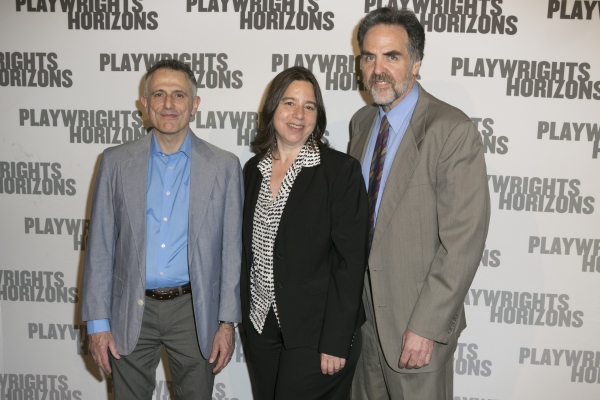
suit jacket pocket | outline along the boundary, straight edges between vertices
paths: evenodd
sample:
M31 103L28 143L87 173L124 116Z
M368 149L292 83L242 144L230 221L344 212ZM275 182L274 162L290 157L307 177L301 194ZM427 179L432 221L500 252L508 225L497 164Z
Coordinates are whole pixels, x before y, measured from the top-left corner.
M119 296L119 298L122 294L124 285L124 281L120 278L115 275L113 275L113 286L112 291L114 296Z
M329 284L329 275L310 280L304 283L304 285L310 295L314 295L322 293L327 292Z

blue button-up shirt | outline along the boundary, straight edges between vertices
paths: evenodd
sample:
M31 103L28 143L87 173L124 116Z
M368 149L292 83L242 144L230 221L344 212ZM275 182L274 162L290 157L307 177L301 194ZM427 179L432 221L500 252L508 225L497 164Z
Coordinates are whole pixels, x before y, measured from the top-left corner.
M419 85L415 82L413 87L406 97L386 114L381 106L379 109L379 113L370 136L362 165L362 173L366 183L366 187L369 188L369 176L370 168L375 146L381 123L382 118L387 115L390 127L387 145L387 150L377 199L375 209L375 221L376 221L381 200L390 171L397 151L413 114L418 99L419 91Z
M152 134L149 157L146 202L146 289L153 289L180 286L189 282L187 249L190 182L191 148L191 134L189 131L179 150L171 154L167 154L162 151L154 135ZM87 321L88 334L111 330L108 319Z
M178 152L169 155L162 152L154 136L152 138L149 163L146 208L146 289L153 289L180 286L189 282L187 250L190 180L190 167L191 143L189 131Z

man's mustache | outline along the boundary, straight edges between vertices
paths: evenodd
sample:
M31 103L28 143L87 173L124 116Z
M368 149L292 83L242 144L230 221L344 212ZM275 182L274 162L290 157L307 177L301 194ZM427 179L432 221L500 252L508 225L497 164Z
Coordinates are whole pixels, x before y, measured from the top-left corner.
M395 81L394 78L386 73L383 73L379 74L372 74L369 80L369 86L372 87L374 86L376 82L382 82L382 81L390 84L395 85Z

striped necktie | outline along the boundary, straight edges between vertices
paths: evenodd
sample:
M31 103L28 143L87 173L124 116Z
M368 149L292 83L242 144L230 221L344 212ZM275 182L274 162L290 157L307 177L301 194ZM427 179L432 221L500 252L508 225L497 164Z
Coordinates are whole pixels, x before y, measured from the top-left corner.
M389 123L386 116L384 116L381 121L380 129L377 138L370 167L369 178L368 198L370 219L369 242L369 248L370 248L373 238L375 226L375 212L383 170L385 158L387 151L387 144L389 133Z

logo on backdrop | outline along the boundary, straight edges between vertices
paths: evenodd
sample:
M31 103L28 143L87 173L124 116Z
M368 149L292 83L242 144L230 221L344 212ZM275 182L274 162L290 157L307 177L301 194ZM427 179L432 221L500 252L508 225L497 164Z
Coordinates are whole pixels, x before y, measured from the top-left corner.
M155 380L155 386L152 397L152 400L168 400L175 399L175 389L172 381L166 380ZM111 387L112 389L112 384Z
M234 351L234 355L232 356L232 360L233 362L246 364L246 359L243 350L243 345L239 332L239 330L235 330L235 345L236 347Z
M142 114L137 110L85 110L43 109L39 110L31 109L19 109L19 120L20 126L43 127L56 127L61 125L69 129L69 143L100 144L117 144L126 143L138 139L147 134L141 118Z
M142 4L142 0L102 0L98 1L68 0L39 0L35 1L29 0L16 0L16 12L44 12L44 13L61 11L68 14L68 30L154 30L158 28L158 13L154 11L146 12Z
M83 396L81 390L73 390L69 388L68 377L63 375L18 374L0 373L0 399L63 399L82 400Z
M120 144L139 139L147 134L142 118L142 113L137 110L85 110L43 109L39 110L31 109L19 109L19 116L20 126L37 127L63 127L68 128L69 143L84 144ZM218 129L223 130L230 129L237 131L237 146L249 146L257 133L259 113L250 111L198 111L191 119L190 127L200 129ZM10 171L11 164L7 167L0 162L0 178L5 170ZM14 184L10 182L9 187L13 188ZM22 164L20 168L25 168Z
M197 111L196 115L192 117L191 122L199 129L233 129L237 131L237 146L249 146L256 136L258 125L258 121L259 113L248 111Z
M591 20L594 13L600 18L600 1L584 1L578 0L572 1L562 0L549 0L547 18L550 19L554 18L555 16L561 19Z
M62 177L61 164L57 162L14 162L0 161L0 194L17 194L40 195L63 195L74 196L76 193L76 181L71 178L66 179Z
M63 279L65 275L60 271L7 270L0 270L0 300L7 301L39 302L58 303L77 303L79 300L77 287L67 287Z
M71 69L60 69L57 61L58 55L53 52L48 53L36 52L0 52L0 86L33 87L39 87L43 88L52 87L59 87L70 88L73 84Z
M499 136L494 134L493 123L494 125L494 120L490 118L471 118L471 119L480 133L482 137L484 148L484 152L487 154L494 154L505 155L508 151L508 138L505 136Z
M240 20L239 30L320 30L331 31L334 27L334 13L330 11L321 11L317 0L228 0L187 0L186 12L212 13L217 12L239 12Z
M175 389L172 381L168 380L156 380L154 390L152 394L152 400L168 400L175 399ZM214 400L239 400L238 398L232 397L226 397L228 389L226 384L221 382L215 382L213 387L212 398ZM112 378L110 377L106 377L107 381L108 393L113 393L114 388Z
M279 72L293 66L302 66L314 73L320 73L325 74L325 90L340 90L344 91L353 90L365 90L362 80L362 72L360 68L360 56L349 55L309 54L272 54L271 66L271 72Z
M78 251L85 251L87 242L90 219L77 219L51 218L25 217L24 220L25 234L61 235L69 235L73 237L73 250Z
M467 77L491 78L499 76L507 81L506 96L514 96L543 98L600 100L600 81L592 81L588 71L591 67L589 63L516 60L490 59L478 58L474 60L469 58L453 57L451 64L451 76L461 75Z
M493 34L502 34L513 35L517 33L517 26L518 18L513 15L504 15L501 5L504 0L459 0L447 1L411 0L364 0L364 12L367 13L373 10L388 6L396 9L400 8L404 9L411 8L419 18L420 22L427 31L443 32Z
M578 328L583 325L583 310L569 310L569 295L562 294L519 292L479 289L471 288L465 298L464 304L472 306L483 306L490 307L490 322L506 324L529 325L553 327L569 327Z
M457 343L457 348L454 355L454 372L458 375L463 375L487 377L491 376L492 372L491 368L493 363L489 360L481 359L478 355L478 345L474 343L461 343Z
M600 383L600 351L580 350L528 348L522 347L519 352L519 363L542 366L551 366L555 367L566 366L571 367L571 382L580 383L596 384Z
M483 253L480 263L480 267L491 267L496 268L500 266L501 262L500 260L501 254L500 250L492 249L488 249L486 248Z
M529 241L528 252L533 253L555 255L567 255L575 254L582 257L582 272L600 272L600 239L571 238L557 237L546 237L530 236Z
M585 123L565 122L557 128L557 122L539 121L538 126L537 139L544 140L576 141L587 140L589 142L593 142L592 149L592 159L597 159L600 152L600 126L595 123Z
M110 53L100 53L100 71L146 71L151 68L154 64L161 60L170 59L178 60L189 65L196 75L197 83L199 89L229 88L240 89L243 85L242 79L243 75L242 71L238 70L231 71L227 62L229 56L225 53L176 53L172 54L166 53L126 53L120 54Z
M27 325L28 335L29 339L46 340L62 340L60 341L71 340L76 342L76 355L89 355L87 329L86 324L78 325L54 323L28 323Z
M505 210L539 212L551 213L590 214L594 212L595 197L590 196L582 196L580 188L581 182L577 179L544 178L540 177L526 177L495 175L488 175L488 181L491 191L499 194L499 210Z
M226 384L222 382L214 383L212 399L215 400L239 400L238 398L234 397L229 397L228 393L228 389Z

